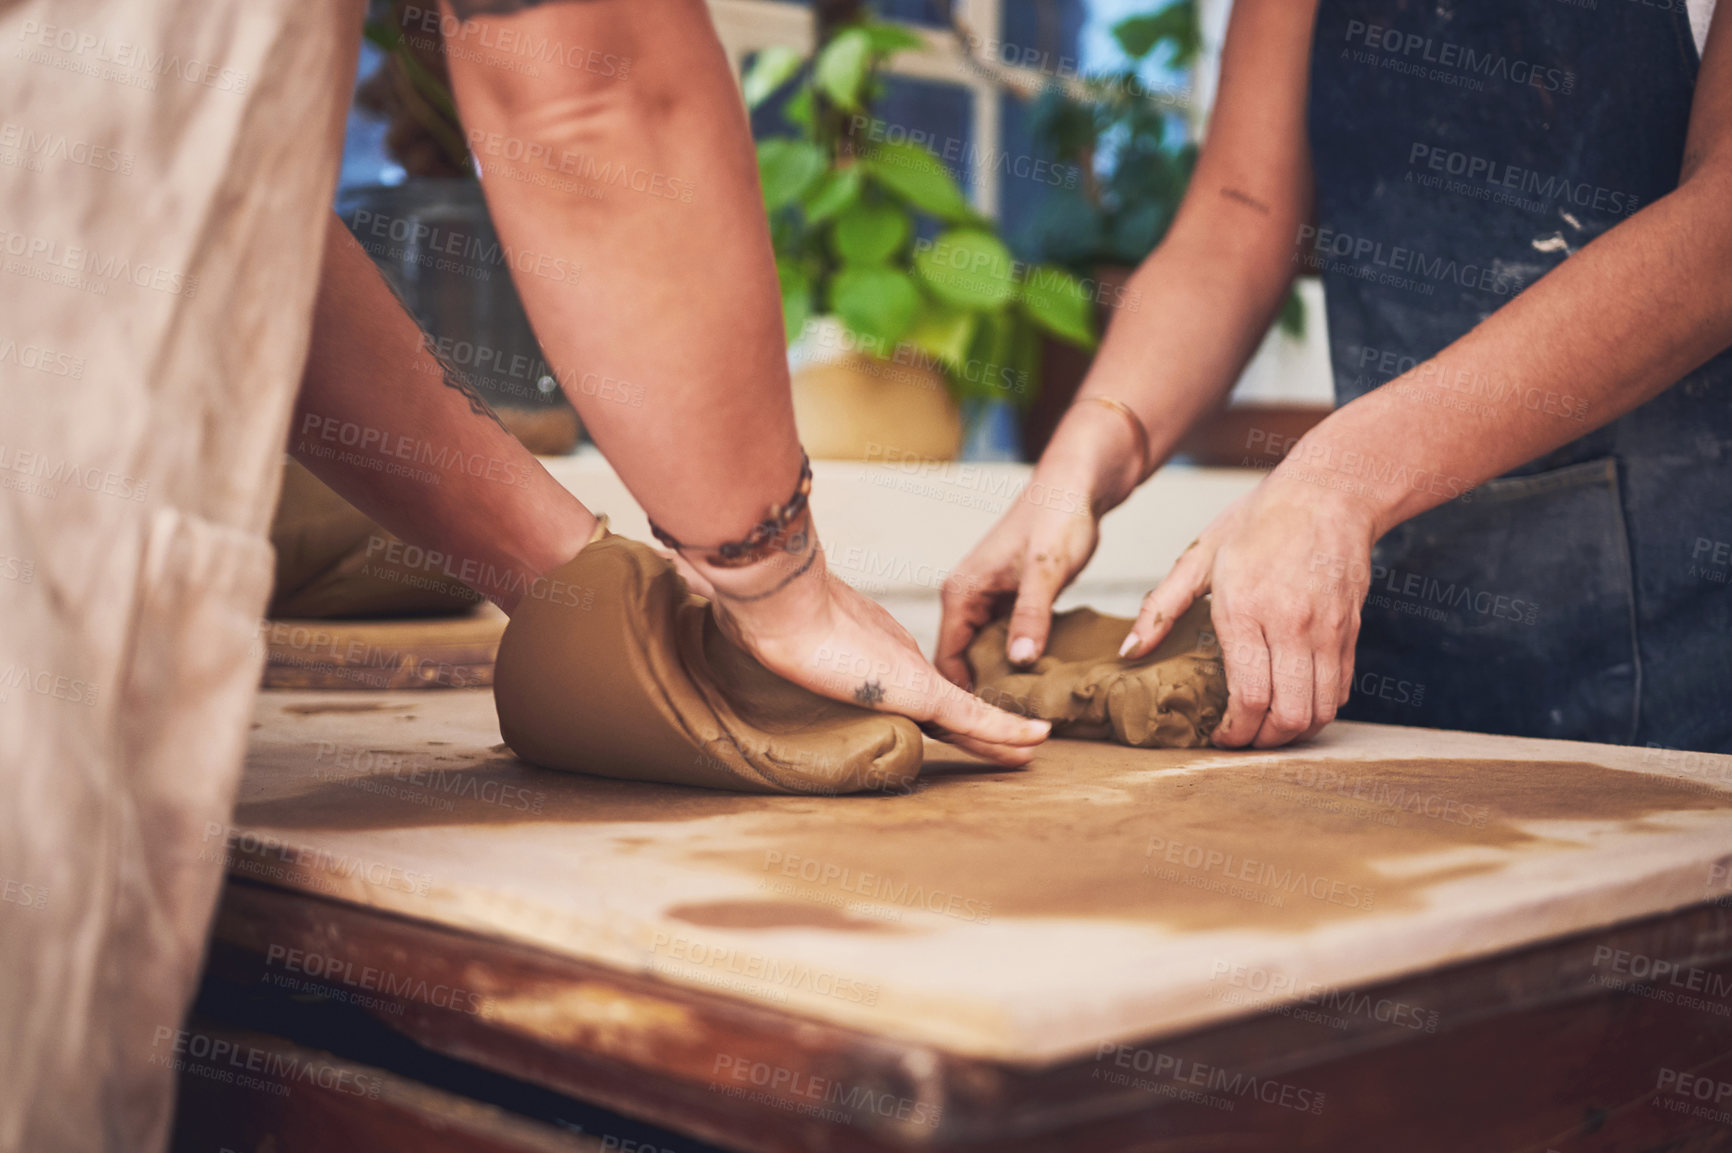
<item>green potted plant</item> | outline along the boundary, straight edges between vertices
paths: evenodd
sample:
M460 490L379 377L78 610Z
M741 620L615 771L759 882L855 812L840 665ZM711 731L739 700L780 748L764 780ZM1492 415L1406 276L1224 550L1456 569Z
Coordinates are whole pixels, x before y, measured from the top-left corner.
M758 159L777 262L787 336L794 345L796 412L812 455L863 456L887 448L940 458L953 456L963 431L956 402L1030 402L1038 387L1040 333L1085 349L1094 347L1093 302L1076 278L1058 265L1016 262L993 222L974 210L942 160L871 115L887 60L921 42L904 28L868 19L835 28L810 60L790 49L771 47L758 55L743 80L745 100L753 109L793 85L781 115L794 132L758 142Z
M1031 124L1036 143L1056 161L1073 165L1084 174L1074 189L1054 189L1041 203L1022 239L1024 249L1093 282L1115 290L1163 239L1179 207L1195 165L1197 150L1186 114L1201 37L1196 0L1175 0L1118 22L1110 29L1124 57L1118 68L1081 77L1071 85L1049 83L1032 101ZM1064 345L1049 343L1042 352L1047 389L1029 414L1023 436L1030 455L1038 455L1081 382L1090 361ZM1304 331L1304 305L1296 292L1289 295L1278 322L1282 330L1298 338ZM1166 69L1177 81L1170 87L1151 87L1144 78L1153 65Z

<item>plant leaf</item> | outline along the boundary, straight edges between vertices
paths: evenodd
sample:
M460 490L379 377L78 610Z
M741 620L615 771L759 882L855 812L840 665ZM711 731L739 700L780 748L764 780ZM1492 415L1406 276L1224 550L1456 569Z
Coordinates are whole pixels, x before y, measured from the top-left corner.
M1080 347L1092 348L1095 342L1093 303L1087 290L1077 279L1064 270L1052 265L1039 265L1030 270L1022 287L1022 302L1024 310L1032 321L1056 336Z
M1305 335L1307 317L1305 303L1296 286L1293 286L1283 304L1278 319L1278 327L1282 333L1294 339L1303 339Z
M912 224L905 209L891 204L867 204L857 202L836 217L833 236L835 251L845 261L859 263L881 263L889 259L906 241L912 229Z
M778 259L776 264L781 296L786 338L790 344L800 336L812 311L812 283L810 275L804 267L789 260Z
M860 162L866 171L878 182L919 210L943 220L952 222L970 219L973 214L961 189L944 164L924 148L906 143L886 143L876 147Z
M864 180L857 166L850 165L826 173L809 191L802 205L808 222L819 223L844 210L857 201Z
M978 229L954 229L942 234L929 244L918 246L914 260L916 271L931 294L948 303L971 309L995 309L1009 301L1015 293L1013 258L1004 244L990 232Z
M826 162L822 150L812 143L788 138L771 138L759 142L757 146L758 163L766 206L772 213L799 198L822 174Z
M797 73L803 62L803 55L787 45L772 45L757 53L742 81L742 91L748 108L756 108Z
M879 57L888 57L900 51L917 49L925 46L925 40L917 33L898 24L876 21L863 25L862 29L869 39L873 50Z
M1170 63L1174 67L1185 67L1194 59L1200 48L1200 34L1194 0L1176 0L1159 12L1130 17L1112 26L1112 33L1126 54L1137 61L1145 58L1164 40L1172 40L1174 48Z
M838 106L851 111L859 109L865 83L871 68L873 53L871 39L864 29L853 27L839 33L819 52L814 71L814 84Z
M938 359L954 370L962 371L966 363L968 351L978 323L979 313L929 299L916 317L906 336L907 342Z
M881 342L883 348L893 348L900 341L912 322L921 302L920 290L906 273L882 265L845 266L832 277L830 289L831 307L849 329L857 335Z

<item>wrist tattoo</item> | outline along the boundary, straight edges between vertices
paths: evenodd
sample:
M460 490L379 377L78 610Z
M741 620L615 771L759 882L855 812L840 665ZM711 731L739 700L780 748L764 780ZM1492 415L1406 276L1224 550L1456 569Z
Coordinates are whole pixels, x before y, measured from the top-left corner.
M794 569L769 589L755 593L742 595L730 593L717 587L716 592L719 598L735 602L748 603L764 600L781 591L811 569L817 557L818 549L815 537L808 531L800 534L795 538L797 548L803 551L804 557ZM790 552L789 556L799 556L801 552Z
M1270 215L1271 209L1267 204L1238 189L1223 187L1219 193L1222 197L1244 205L1265 216Z

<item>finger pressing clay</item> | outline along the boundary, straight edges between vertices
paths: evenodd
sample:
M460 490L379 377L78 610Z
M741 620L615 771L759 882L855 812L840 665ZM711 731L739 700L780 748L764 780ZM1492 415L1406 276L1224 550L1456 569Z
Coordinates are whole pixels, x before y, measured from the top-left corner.
M639 542L612 535L586 546L573 560L548 574L520 603L501 641L493 687L503 737L519 757L542 766L611 777L675 783L749 792L834 794L905 786L917 776L923 759L922 737L912 721L818 696L771 673L722 633L706 600L691 593L669 561Z
M1082 608L1055 615L1045 653L1026 670L1013 667L1006 653L1008 620L997 621L980 632L966 653L978 696L1007 710L1053 722L1054 736L1115 741L1137 747L1193 748L1206 745L1227 705L1227 687L1206 601L1199 601L1176 622L1171 632L1152 652L1137 660L1121 660L1116 652L1135 621Z

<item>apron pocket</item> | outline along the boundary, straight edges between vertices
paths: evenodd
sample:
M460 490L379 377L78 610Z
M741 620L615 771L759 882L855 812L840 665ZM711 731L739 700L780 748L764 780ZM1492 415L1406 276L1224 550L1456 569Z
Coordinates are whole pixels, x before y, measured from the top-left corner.
M1603 458L1533 475L1493 479L1469 494L1400 525L1377 543L1358 645L1353 696L1341 715L1349 719L1549 738L1628 744L1635 736L1639 685L1632 574L1615 460Z

